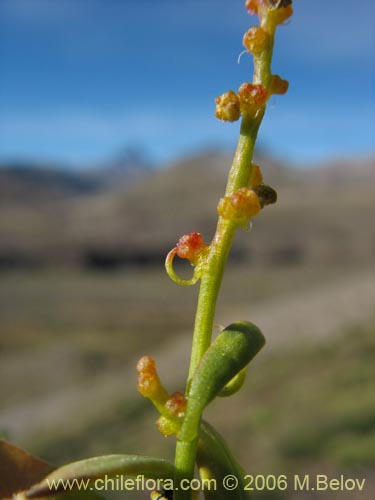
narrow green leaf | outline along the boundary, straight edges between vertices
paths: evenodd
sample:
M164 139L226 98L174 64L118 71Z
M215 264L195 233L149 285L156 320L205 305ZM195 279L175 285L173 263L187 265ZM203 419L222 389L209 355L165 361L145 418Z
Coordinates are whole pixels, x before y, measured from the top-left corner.
M73 482L76 487L80 480L92 480L93 482L90 487L94 487L96 479L107 477L107 478L116 477L116 475L131 476L135 476L142 475L146 478L159 479L172 479L174 476L174 466L165 460L151 457L134 455L111 455L107 456L96 457L68 464L54 471L38 484L34 486L26 492L26 498L38 498L57 495L56 493L63 492L66 487L67 481L78 480Z
M206 422L202 421L200 431L197 454L197 465L202 479L203 491L205 500L249 500L250 496L249 492L245 491L246 484L244 482L245 473L233 457L222 437L213 427ZM235 487L234 489L229 489Z

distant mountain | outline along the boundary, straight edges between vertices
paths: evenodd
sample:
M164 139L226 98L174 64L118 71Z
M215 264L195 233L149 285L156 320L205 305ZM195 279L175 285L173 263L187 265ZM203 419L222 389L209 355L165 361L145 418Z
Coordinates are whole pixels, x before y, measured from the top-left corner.
M123 189L150 172L151 168L141 154L132 149L127 149L123 153L107 163L87 169L66 169L52 165L21 164L17 163L9 165L0 165L0 206L8 203L23 204L38 204L48 201L58 201L63 199L96 193L110 189Z
M71 172L66 170L58 169L52 167L16 164L11 166L4 165L0 167L0 206L10 203L20 204L35 203L39 203L49 200L54 200L93 192L98 189L98 183L93 179L86 178L79 173Z
M135 148L127 148L119 154L113 159L102 165L97 166L88 170L86 174L88 179L98 182L101 186L109 188L121 188L135 181L140 179L149 174L152 170L151 164L142 151Z
M127 176L125 167L118 182L110 182L111 169L74 173L19 169L12 172L8 169L0 170L1 209L0 214L0 267L43 265L70 265L92 268L112 268L124 266L154 264L162 266L166 251L171 248L182 234L193 231L200 231L208 242L215 229L217 203L224 192L227 173L231 163L231 157L224 153L211 151L185 159L165 169L140 168L140 173ZM271 265L316 262L334 264L341 262L369 262L371 258L371 234L374 192L371 162L348 161L342 169L336 164L309 170L293 169L263 155L256 160L261 164L265 182L271 184L279 193L278 206L266 208L255 220L251 235L240 231L235 241L233 256L238 262Z
M322 185L340 187L338 186L359 185L366 184L375 182L375 154L371 156L355 158L357 157L337 159L325 165L319 165L315 168L310 170L309 174L316 183L320 183Z

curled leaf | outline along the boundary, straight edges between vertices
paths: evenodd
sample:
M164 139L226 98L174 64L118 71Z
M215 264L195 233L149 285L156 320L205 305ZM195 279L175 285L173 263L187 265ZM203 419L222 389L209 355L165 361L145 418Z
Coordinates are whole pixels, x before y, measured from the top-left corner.
M198 267L195 266L193 276L190 280L183 279L178 276L175 271L173 266L173 262L178 250L175 246L168 254L166 258L165 264L165 268L168 275L172 280L178 284L185 286L190 286L195 284L200 278L200 272Z
M253 358L265 344L265 339L259 328L250 322L239 321L230 325L222 331L208 349L202 358L192 378L188 394L188 402L184 421L179 436L181 440L191 441L195 439L200 417L204 409L222 390Z

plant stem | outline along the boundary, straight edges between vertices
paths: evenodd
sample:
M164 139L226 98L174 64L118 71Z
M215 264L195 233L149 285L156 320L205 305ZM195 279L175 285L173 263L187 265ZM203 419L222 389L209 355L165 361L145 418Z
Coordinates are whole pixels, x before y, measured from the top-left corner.
M238 226L235 222L219 217L217 228L211 244L210 251L202 274L195 323L192 349L187 387L188 392L191 378L205 352L210 345L217 300L228 255L231 247L232 241ZM230 171L225 195L229 196L239 188L247 186L252 172L252 159L256 138L264 112L263 108L256 118L243 117L239 140L232 167ZM196 438L188 443L177 439L175 464L177 484L183 479L193 479L195 460L198 441L199 429L195 429ZM186 500L190 499L191 492L179 489L175 494L175 500Z
M217 299L219 293L226 262L231 246L233 238L238 226L235 222L219 217L215 234L211 244L210 251L202 274L195 321L192 349L188 380L188 389L190 380L203 355L209 346L211 341L212 331ZM233 163L229 175L225 195L229 196L239 188L247 186L252 172L252 157L257 134L264 111L255 119L245 116L242 122L239 140Z
M219 217L217 226L203 270L195 320L192 350L186 392L188 396L191 379L202 357L210 345L217 300L227 259L238 224L231 220ZM252 161L255 144L258 132L265 110L265 106L260 108L255 116L244 115L242 120L238 144L231 169L229 173L225 196L230 196L237 190L243 187L247 187L252 173L253 166ZM195 437L192 441L183 441L177 438L175 462L177 488L182 479L192 480L194 474L195 460L199 435L199 428L190 430ZM270 34L271 42L259 57L254 58L254 72L253 83L262 85L268 89L271 79L271 66L274 38L274 28L269 26L266 13L261 20L261 26ZM174 500L190 500L192 491L179 489L174 492ZM183 430L189 425L184 422L181 426Z

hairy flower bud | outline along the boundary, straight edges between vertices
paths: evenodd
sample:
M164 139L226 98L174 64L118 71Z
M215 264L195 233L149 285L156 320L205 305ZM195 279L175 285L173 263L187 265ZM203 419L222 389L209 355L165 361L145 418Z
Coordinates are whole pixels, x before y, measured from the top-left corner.
M138 373L144 372L155 372L156 370L156 364L153 358L145 355L139 360L136 366Z
M261 208L258 196L253 189L244 187L236 191L229 197L225 197L219 201L218 210L219 215L226 219L230 219L241 224L246 222L248 218L253 217L258 214Z
M260 210L259 198L258 197L254 190L244 187L236 191L230 198L230 202L232 206L237 212L239 216L251 217L256 215Z
M179 431L181 427L181 422L180 422L175 419L171 419L162 415L158 419L156 423L156 425L159 431L162 435L166 437L177 434ZM158 499L159 500L165 497L157 497Z
M200 257L209 247L204 242L201 234L196 232L192 232L181 237L178 242L176 246L177 254L180 258L189 260L192 264L196 264Z
M179 392L176 392L171 395L170 399L166 402L165 406L169 413L174 417L182 418L184 416L186 408L187 402L185 395Z
M256 84L252 84L247 82L241 85L239 89L238 94L240 101L241 112L244 114L254 115L262 106L266 104L269 94L267 90L264 86Z
M243 38L243 45L248 51L254 55L258 55L262 53L264 49L268 46L270 41L270 37L268 33L260 27L254 26L249 29L245 34Z
M277 94L281 95L285 94L288 90L289 86L289 82L288 81L283 79L278 75L274 74L276 75L272 75L272 76L269 89L271 94Z
M140 393L145 397L150 398L156 406L160 405L164 405L169 398L169 395L161 383L156 368L155 360L149 356L144 356L137 362L138 380L137 386Z
M239 99L237 95L234 91L230 90L229 91L216 98L216 112L215 114L218 119L231 122L238 120L240 117L240 104Z
M166 402L164 406L164 410L161 416L157 421L157 426L160 432L165 436L169 436L178 433L181 427L183 417L185 416L187 401L185 395L179 392L174 392L169 398Z
M193 285L200 279L204 262L209 250L209 245L205 244L200 233L192 232L181 237L175 247L167 255L165 263L165 267L168 275L172 280L181 285L188 286ZM176 255L182 259L187 259L194 267L193 277L187 280L179 277L176 273L173 266L174 259Z

